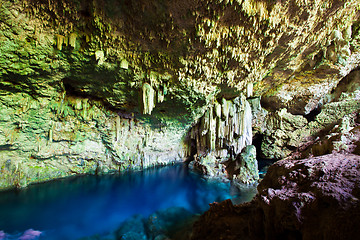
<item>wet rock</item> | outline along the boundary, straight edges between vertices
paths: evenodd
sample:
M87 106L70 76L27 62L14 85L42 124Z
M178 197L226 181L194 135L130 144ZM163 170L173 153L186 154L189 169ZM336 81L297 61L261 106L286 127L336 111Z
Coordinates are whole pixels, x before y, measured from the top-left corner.
M139 215L135 215L124 222L115 232L116 239L131 240L147 240L148 238L146 234L145 225L144 225L146 220L143 216Z
M152 214L147 218L140 215L136 215L127 220L115 231L114 235L117 239L140 240L149 240L147 239L156 240L164 240L168 239L183 240L189 239L189 236L191 232L191 227L197 216L196 216L185 209L181 207L172 207L163 210L159 210Z
M164 210L160 210L149 216L149 217L146 223L147 232L151 240L152 239L160 239L158 240L173 239L182 240L189 239L189 235L191 231L191 227L196 217L192 213L185 209L181 207L172 207Z
M221 203L213 204L209 210L194 224L192 239L327 239L355 239L360 235L360 230L357 226L360 216L360 190L358 182L360 181L360 157L352 154L332 154L301 160L286 161L286 160L279 161L270 167L265 177L258 187L258 193L250 203L233 206L230 200Z
M234 181L247 184L251 184L256 183L259 179L258 162L256 158L256 150L255 146L251 145L248 145L243 149L242 154L241 152L233 162L233 160L229 160L226 164L226 170L228 174L231 178Z
M232 204L231 200L226 200L222 202L210 204L210 209L201 216L198 221L194 223L191 239L207 239L211 240L220 239L242 239L247 240L254 239L252 240L262 239L263 234L262 225L260 224L261 218L261 212L256 209L253 204L247 203L238 206Z

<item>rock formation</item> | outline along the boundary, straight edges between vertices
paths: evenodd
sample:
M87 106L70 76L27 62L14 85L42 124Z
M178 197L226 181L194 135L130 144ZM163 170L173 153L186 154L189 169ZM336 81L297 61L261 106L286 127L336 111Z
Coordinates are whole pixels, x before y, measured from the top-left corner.
M257 182L255 150L252 146L252 131L263 142L255 144L261 157L275 159L290 157L322 154L315 145L327 140L323 132L335 127L344 116L349 117L349 134L336 141L345 143L323 152L342 150L349 144L355 153L359 142L350 133L357 126L354 122L359 111L357 74L360 61L360 0L305 1L235 0L199 1L169 0L161 1L67 0L5 0L0 3L0 188L23 187L30 183L78 174L91 173L97 174L171 163L177 161L192 160L194 166L210 175L237 179L243 182Z
M359 125L359 116L360 104L359 85L360 79L358 75L360 70L355 70L345 77L333 91L327 97L329 101L319 106L320 109L311 116L294 115L288 112L286 108L272 112L260 112L259 119L255 119L255 133L263 135L263 140L261 144L261 157L271 159L281 159L292 155L292 158L304 158L310 155L321 155L328 154L332 152L352 152L357 153L353 145L358 145L360 136L357 132Z
M206 174L212 176L222 176L232 178L237 178L238 174L233 175L239 168L235 169L233 164L242 164L243 169L242 174L247 170L249 177L241 177L240 181L249 183L258 180L258 173L256 155L256 150L251 151L247 146L252 146L252 115L250 105L244 96L242 95L232 100L227 100L222 98L221 103L216 102L206 110L204 114L199 120L197 124L193 126L190 132L189 142L190 152L193 156L194 160L192 163L195 167L201 170ZM240 156L243 150L245 153Z
M358 222L360 214L360 207L359 200L360 196L359 185L360 157L352 154L332 154L308 159L289 161L285 160L279 161L270 167L267 174L258 187L258 193L252 202L234 206L230 200L219 203L210 204L210 209L195 223L191 239L299 239L308 240L312 239L357 239L360 233Z

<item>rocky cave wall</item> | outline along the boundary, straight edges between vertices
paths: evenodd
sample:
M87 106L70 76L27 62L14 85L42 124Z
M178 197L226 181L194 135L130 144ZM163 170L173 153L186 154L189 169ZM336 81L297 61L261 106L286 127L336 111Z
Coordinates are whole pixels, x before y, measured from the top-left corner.
M359 192L359 167L360 159L357 154L336 154L325 155L308 159L290 161L284 160L279 161L270 167L268 173L258 186L258 193L251 202L239 205L233 205L230 199L219 203L212 203L209 210L203 214L194 225L191 239L249 239L253 240L262 239L301 239L305 240L318 239L335 240L356 239L359 235L358 220L360 215Z
M122 171L132 169L141 169L151 166L167 164L177 161L181 161L185 155L182 140L185 131L182 125L174 124L170 126L156 127L142 120L136 119L132 116L123 117L121 113L110 111L104 108L101 102L82 98L67 96L35 99L24 93L7 94L1 91L0 106L2 112L0 126L1 132L0 143L1 169L0 188L15 187L23 187L30 183L68 176L88 173L97 174Z
M309 147L323 144L335 136L323 134L324 129L348 126L347 139L355 144L351 149L356 149L356 141L350 134L359 111L358 86L355 81L360 59L359 55L360 21L359 1L258 1L248 0L188 1L180 0L170 1L92 0L63 1L7 0L0 3L0 110L0 150L1 188L25 186L29 183L82 173L97 173L134 169L188 159L209 174L242 179L246 182L256 181L256 173L247 172L247 164L254 170L256 162L250 131L263 138L260 149L261 157L273 159L310 154L321 154L318 149ZM329 144L328 151L350 145L338 133L338 144ZM249 124L249 103L253 112L252 130ZM309 116L317 110L322 112L310 120ZM349 119L349 124L338 122L345 117Z

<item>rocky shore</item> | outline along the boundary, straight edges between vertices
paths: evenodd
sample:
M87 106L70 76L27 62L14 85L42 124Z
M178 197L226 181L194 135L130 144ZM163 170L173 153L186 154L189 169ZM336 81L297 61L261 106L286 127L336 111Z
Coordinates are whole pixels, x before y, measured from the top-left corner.
M265 177L258 186L258 193L251 202L239 205L233 205L229 200L219 203L212 203L208 211L204 213L194 225L191 239L247 239L251 240L262 239L301 239L305 240L316 239L332 240L347 239L357 239L360 233L358 225L360 218L360 156L351 154L331 154L302 160L279 161L270 167Z

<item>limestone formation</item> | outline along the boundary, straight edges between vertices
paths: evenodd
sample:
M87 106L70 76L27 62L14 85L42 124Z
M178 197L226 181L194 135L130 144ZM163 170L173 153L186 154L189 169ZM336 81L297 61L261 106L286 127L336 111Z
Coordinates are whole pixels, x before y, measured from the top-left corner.
M24 187L30 183L44 181L74 175L86 173L99 174L122 171L132 169L142 169L150 166L166 164L177 161L181 161L184 154L182 140L185 130L178 126L174 121L171 126L164 126L151 130L149 124L140 124L138 120L122 114L108 111L97 101L67 96L56 99L47 99L35 100L30 98L25 94L7 94L2 89L0 100L1 113L0 118L0 167L1 171L0 188L4 189L12 187Z
M292 161L279 161L270 167L267 174L258 187L258 193L251 202L238 205L233 205L230 200L219 203L210 204L210 209L201 216L194 226L191 239L250 239L254 240L261 239L322 239L327 240L334 239L356 239L360 233L358 223L360 214L359 193L359 183L360 159L358 155L333 154L314 158Z
M264 141L256 145L263 157L279 159L303 150L311 154L309 144L325 141L323 132L333 128L345 116L355 116L359 111L357 82L342 80L356 78L356 72L360 63L360 23L359 0L337 1L295 1L241 0L191 1L174 0L154 1L140 0L136 1L88 0L70 1L5 0L0 3L0 142L1 189L77 174L121 171L188 159L206 170L210 174L230 177L228 165L240 166L240 154L245 154L246 147L252 145L252 131ZM344 140L344 134L343 139L337 139L333 149L345 149L349 141L352 149L356 149L357 140ZM356 129L354 121L350 120L350 127ZM345 139L353 139L349 133Z
M155 106L155 92L151 85L147 83L144 83L142 89L142 93L143 109L143 113L146 114L151 114L152 111Z
M222 97L221 103L216 102L207 109L196 125L192 127L189 139L189 145L193 147L190 152L195 155L191 156L196 162L192 164L206 174L213 176L233 178L233 174L240 182L252 183L258 181L258 173L255 147L251 145L252 143L252 113L250 105L243 94L229 101ZM245 157L240 157L240 155L247 146L251 146L253 150L249 153L245 150L244 156L251 155L251 158ZM231 161L240 161L236 158L241 158L240 163L242 167L235 166ZM224 163L229 160L231 163Z
M341 81L331 94L326 98L328 102L324 103L321 107L321 111L318 111L313 117L308 116L309 121L304 117L300 115L294 115L283 109L265 115L260 112L259 117L260 119L255 122L254 126L257 134L263 134L263 140L261 144L261 157L271 159L281 159L290 156L293 158L304 158L313 155L317 156L334 152L353 152L353 146L358 141L354 134L349 134L349 131L358 127L356 120L358 118L357 114L360 109L360 105L358 93L359 91L359 83L358 70L355 70ZM345 119L347 123L345 127L338 127L344 124ZM333 144L333 142L338 145L336 148ZM341 143L344 146L340 147Z

